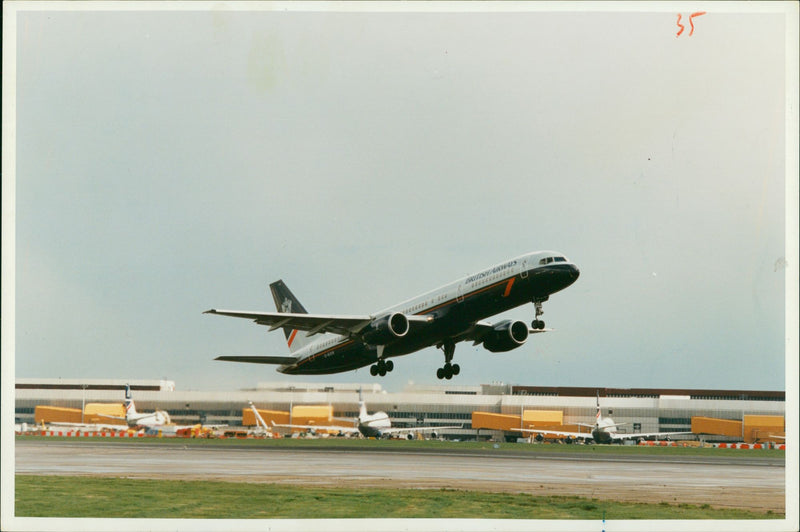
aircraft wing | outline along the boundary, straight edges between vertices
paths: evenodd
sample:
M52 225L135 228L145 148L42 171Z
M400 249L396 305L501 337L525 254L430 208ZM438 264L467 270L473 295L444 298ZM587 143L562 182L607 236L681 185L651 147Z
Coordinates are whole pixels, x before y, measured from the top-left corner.
M585 432L581 433L577 432L572 432L560 431L544 429L525 429L522 428L518 429L509 429L508 432L528 432L536 434L549 434L574 438L592 438L591 432Z
M424 427L402 427L404 428L396 427L381 429L379 429L382 435L391 434L414 432L426 432L443 430L454 429L462 429L463 425L458 426Z
M101 417L106 418L127 421L127 417L116 416L105 414L94 414L98 417Z
M374 318L367 315L330 315L295 313L263 312L254 312L210 309L204 314L214 314L247 319L251 320L258 324L270 326L270 331L283 327L306 331L307 336L329 332L344 335L356 334L371 323Z
M236 355L232 356L219 356L215 358L215 360L226 361L252 363L285 365L293 364L299 360L295 357L289 356L257 356Z
M312 430L317 430L336 431L346 433L359 433L359 428L352 426L349 427L345 426L336 426L332 425L328 426L322 425L308 425L286 424L277 424L273 422L271 427L280 428L292 428Z
M374 321L375 316L363 315L333 315L294 313L268 312L254 312L210 309L203 314L214 314L249 319L258 324L269 326L271 331L284 327L305 331L307 336L324 333L333 333L348 336L357 334ZM405 315L408 321L414 323L429 323L433 318L429 316Z
M634 439L638 438L659 437L666 437L678 435L689 435L695 433L689 432L654 432L652 433L614 433L614 439Z
M47 425L53 426L79 428L91 430L127 430L128 428L127 424L96 424L82 423L60 422L51 422Z

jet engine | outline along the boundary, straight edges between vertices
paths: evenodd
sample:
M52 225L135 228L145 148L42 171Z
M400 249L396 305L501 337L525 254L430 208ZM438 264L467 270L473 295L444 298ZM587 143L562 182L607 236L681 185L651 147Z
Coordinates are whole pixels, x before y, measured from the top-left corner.
M409 332L409 322L407 317L401 313L393 313L373 320L362 332L362 337L365 342L372 345L383 345L391 341L404 336Z
M527 324L522 321L505 320L496 324L491 332L487 334L483 341L484 347L491 352L505 352L516 348L524 344L528 338L529 332Z

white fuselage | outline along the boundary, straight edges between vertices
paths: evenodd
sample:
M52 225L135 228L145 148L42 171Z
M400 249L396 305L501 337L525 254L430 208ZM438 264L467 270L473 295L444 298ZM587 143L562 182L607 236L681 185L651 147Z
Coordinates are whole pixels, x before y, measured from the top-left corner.
M126 411L126 422L131 427L151 427L155 426L166 425L170 423L170 419L168 413L163 411L157 410L153 412L145 413L138 413L132 400L128 400L125 405Z
M377 412L373 414L359 417L358 426L359 430L364 436L371 437L379 437L382 430L391 428L391 423L388 415L384 412Z
M578 268L556 251L540 251L526 254L488 268L373 314L373 316L384 316L399 313L409 316L423 316L430 319L430 325L426 325L387 346L385 356L390 357L406 354L432 345L436 345L449 338L456 338L478 321L536 299L545 300L549 294L569 286L578 276ZM278 371L291 374L308 373L329 373L359 368L375 361L375 356L364 351L368 348L347 335L324 335L320 340L310 343L295 353L298 359L295 364L281 366Z

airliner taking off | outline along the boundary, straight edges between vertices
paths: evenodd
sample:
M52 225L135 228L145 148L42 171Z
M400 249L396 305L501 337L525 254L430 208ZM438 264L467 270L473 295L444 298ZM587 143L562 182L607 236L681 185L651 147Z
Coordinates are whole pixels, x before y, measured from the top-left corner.
M290 356L218 356L216 360L280 365L278 371L285 374L328 374L354 370L371 364L370 374L384 376L395 367L391 358L411 353L430 346L443 349L445 365L437 370L438 379L450 379L461 371L459 365L452 363L456 342L471 341L493 353L510 351L523 345L530 334L548 331L540 317L543 313L542 306L549 296L572 285L579 276L579 269L559 252L540 251L523 255L496 265L404 302L370 315L337 315L309 314L281 279L269 285L278 312L255 312L211 309L204 313L249 319L258 324L270 326L270 332L282 327L290 350ZM530 328L523 321L505 320L492 324L484 319L527 303L534 303L535 315ZM332 333L317 340L314 335Z

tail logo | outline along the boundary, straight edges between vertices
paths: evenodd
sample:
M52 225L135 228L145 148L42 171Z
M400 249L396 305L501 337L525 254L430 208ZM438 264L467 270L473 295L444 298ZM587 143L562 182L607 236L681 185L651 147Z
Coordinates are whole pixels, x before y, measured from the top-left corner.
M290 299L286 298L282 303L281 308L281 312L284 313L291 313L292 311L292 302Z

